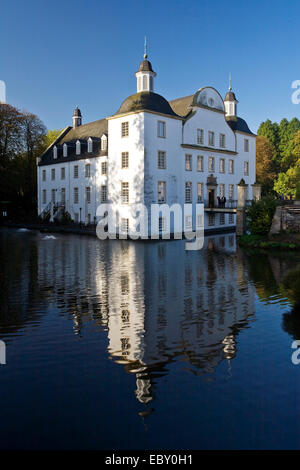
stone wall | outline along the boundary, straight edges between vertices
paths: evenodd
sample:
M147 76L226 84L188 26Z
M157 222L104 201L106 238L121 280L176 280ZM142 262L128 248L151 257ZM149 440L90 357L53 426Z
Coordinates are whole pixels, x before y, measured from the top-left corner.
M294 204L290 205L282 206L278 206L274 215L270 231L270 235L278 233L282 230L296 232L300 232L300 201L294 201Z

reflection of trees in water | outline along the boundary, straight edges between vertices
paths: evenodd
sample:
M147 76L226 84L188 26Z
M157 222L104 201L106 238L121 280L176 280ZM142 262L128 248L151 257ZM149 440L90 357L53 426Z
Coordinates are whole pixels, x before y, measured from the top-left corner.
M300 266L297 268L289 271L284 278L281 284L281 288L282 292L286 295L293 306L291 312L283 314L283 321L282 326L284 330L291 335L294 339L299 340L300 338Z

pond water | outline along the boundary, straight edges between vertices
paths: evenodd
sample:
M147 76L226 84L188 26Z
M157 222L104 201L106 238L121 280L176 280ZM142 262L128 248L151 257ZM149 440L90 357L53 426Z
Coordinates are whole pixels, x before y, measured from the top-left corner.
M207 236L202 251L185 251L185 241L132 242L123 240L101 241L94 237L1 229L0 234L0 339L6 344L6 364L0 364L0 448L5 449L292 449L300 448L299 391L300 365L292 363L292 341L300 339L299 282L300 253L261 254L245 252L237 247L234 234Z

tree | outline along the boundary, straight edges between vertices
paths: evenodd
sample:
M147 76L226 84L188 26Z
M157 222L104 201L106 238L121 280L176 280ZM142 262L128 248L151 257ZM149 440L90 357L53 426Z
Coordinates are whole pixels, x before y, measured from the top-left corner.
M295 163L294 152L294 139L296 135L300 128L300 121L296 118L291 119L293 120L282 119L279 126L279 147L278 145L280 156L279 163L279 167L280 171L285 171L291 166ZM300 142L300 135L299 140Z
M287 196L291 196L295 197L296 193L296 186L300 179L300 159L296 165L288 169L285 173L283 172L279 173L278 177L274 184L274 189L278 194Z
M268 119L267 121L261 123L258 129L257 134L258 136L262 136L266 137L273 148L273 161L275 165L277 165L277 161L279 157L279 127L277 123L272 121Z
M265 194L272 190L275 176L275 172L273 167L273 163L274 153L275 152L274 148L266 137L262 136L258 136L256 140L256 178L257 182L261 184L263 193Z
M42 140L41 145L39 149L40 154L42 154L58 137L62 131L63 130L55 129L53 130L48 130L47 134L44 135Z

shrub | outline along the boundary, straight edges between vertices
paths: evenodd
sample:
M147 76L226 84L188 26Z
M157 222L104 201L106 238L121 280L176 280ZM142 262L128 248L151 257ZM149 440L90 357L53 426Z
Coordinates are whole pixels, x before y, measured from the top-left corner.
M252 201L251 205L247 210L247 219L249 227L251 234L265 235L269 232L276 207L278 203L273 196L267 196L257 201Z
M296 186L296 199L299 200L300 200L300 182L298 182Z

